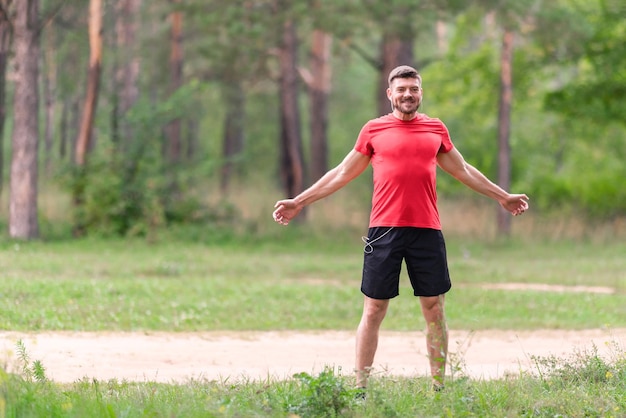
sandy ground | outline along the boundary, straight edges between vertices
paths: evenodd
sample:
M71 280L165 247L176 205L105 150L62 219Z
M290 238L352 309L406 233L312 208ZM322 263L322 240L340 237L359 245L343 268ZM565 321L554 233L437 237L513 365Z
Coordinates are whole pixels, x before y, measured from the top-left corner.
M25 333L0 331L0 364L10 371L17 371L20 365L16 353L16 342L22 340L31 361L40 360L45 367L47 377L58 382L71 382L84 378L138 381L183 382L191 378L235 382L250 380L283 379L300 372L315 374L330 366L344 374L351 374L354 360L354 332L341 331L323 332L263 332L137 333L85 333L59 332ZM473 332L450 330L451 363L460 367L464 374L477 379L487 379L534 370L533 356L547 357L552 355L564 358L596 348L600 355L609 358L626 353L626 327L625 329L572 331L556 330L522 331L487 331ZM386 375L427 376L428 366L423 333L382 332L373 372Z

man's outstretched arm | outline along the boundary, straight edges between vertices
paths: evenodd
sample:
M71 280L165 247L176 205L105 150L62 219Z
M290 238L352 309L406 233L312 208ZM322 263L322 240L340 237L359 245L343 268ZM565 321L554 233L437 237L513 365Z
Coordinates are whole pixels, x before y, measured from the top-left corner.
M511 194L492 182L483 174L477 169L465 161L463 157L457 149L453 148L449 153L440 153L437 158L439 166L458 180L475 191L496 200L507 211L516 216L522 214L529 208L527 195L523 194Z
M292 199L287 199L276 202L273 217L275 221L281 224L286 225L306 206L335 192L344 186L363 172L368 166L370 161L370 157L354 150L352 150L339 165L329 171L310 187Z

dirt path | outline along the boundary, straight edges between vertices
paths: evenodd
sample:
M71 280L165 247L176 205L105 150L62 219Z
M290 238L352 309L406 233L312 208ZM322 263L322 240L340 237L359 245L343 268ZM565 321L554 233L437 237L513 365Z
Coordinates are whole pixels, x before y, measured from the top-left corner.
M343 374L351 374L354 358L354 332L341 331L323 332L257 332L145 333L83 333L61 332L23 333L0 331L0 364L10 371L17 370L19 363L16 356L16 342L21 339L31 360L40 360L45 367L48 378L60 382L72 382L84 377L106 380L112 379L136 381L180 382L191 378L205 378L210 380L231 381L287 378L298 372L317 373L327 366L341 369ZM614 330L595 330L573 331L551 330L527 331L482 331L473 333L454 330L450 332L451 363L461 366L465 373L474 378L493 378L534 368L531 356L551 356L568 357L575 353L591 349L594 345L603 357L626 353L626 328ZM382 332L375 364L375 373L409 376L427 375L427 362L423 333Z

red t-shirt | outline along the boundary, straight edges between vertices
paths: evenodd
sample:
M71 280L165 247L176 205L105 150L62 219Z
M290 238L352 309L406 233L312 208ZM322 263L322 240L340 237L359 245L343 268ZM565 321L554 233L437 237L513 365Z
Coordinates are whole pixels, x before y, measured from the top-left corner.
M370 220L370 227L390 226L441 229L437 203L436 183L437 153L448 152L454 147L445 124L438 119L419 113L412 121L403 121L390 114L371 120L364 125L355 144L355 150L371 157L374 187Z

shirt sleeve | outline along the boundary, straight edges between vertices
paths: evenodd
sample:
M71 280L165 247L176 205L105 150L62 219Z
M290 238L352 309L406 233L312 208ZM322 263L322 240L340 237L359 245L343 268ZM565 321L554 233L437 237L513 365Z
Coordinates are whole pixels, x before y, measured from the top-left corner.
M442 142L439 151L441 153L446 153L450 151L454 148L454 145L451 140L449 132L446 126L443 122L440 121L441 132Z
M354 150L363 154L372 157L374 150L371 142L370 127L370 122L367 122L362 128L359 134L355 145Z

